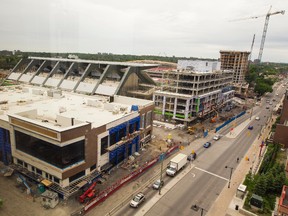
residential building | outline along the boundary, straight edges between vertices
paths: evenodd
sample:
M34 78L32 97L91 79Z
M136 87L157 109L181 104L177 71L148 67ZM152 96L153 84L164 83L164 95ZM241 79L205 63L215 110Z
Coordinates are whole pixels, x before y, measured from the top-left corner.
M230 70L234 71L233 78L233 84L234 88L237 93L246 95L248 90L248 86L249 86L245 81L245 77L248 72L248 60L250 53L251 52L243 51L227 51L221 50L220 53L220 57L221 65L220 69L223 70Z
M285 185L283 185L281 196L279 199L278 210L278 215L283 216L287 216L288 214L288 187Z
M288 111L287 113L288 107L288 90L286 90L285 95L283 99L283 107L282 107L280 119L279 124L276 125L276 127L274 137L274 141L275 143L279 143L283 145L286 149L288 146Z

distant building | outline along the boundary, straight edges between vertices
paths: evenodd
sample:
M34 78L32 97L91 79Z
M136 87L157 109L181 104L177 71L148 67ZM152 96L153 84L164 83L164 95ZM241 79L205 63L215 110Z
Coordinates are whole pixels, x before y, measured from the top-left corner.
M30 57L26 59L21 59L13 69L8 79L38 86L42 86L80 93L90 95L101 95L110 96L119 95L147 99L152 99L153 91L153 87L157 84L143 71L146 69L157 67L157 64L148 64L124 62L111 62L76 59L49 58L39 57Z
M279 200L278 209L278 215L284 216L288 215L288 187L285 185L283 185L282 192Z
M218 70L219 72L220 68L220 62L216 61L212 61L196 60L178 60L177 69L178 70L187 70L201 72L212 72Z
M284 148L288 148L288 91L287 89L283 100L283 105L280 118L279 124L276 125L276 128L274 136L274 142L282 144L286 147Z
M221 50L220 52L221 70L230 70L234 71L233 76L233 85L237 93L246 95L248 90L248 85L245 81L245 77L248 72L248 60L250 53L251 52L243 51L227 51Z

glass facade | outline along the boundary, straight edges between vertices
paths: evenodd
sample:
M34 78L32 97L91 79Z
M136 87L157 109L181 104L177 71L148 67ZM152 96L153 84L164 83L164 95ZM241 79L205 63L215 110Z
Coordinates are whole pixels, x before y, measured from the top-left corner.
M59 168L63 169L76 163L85 160L84 151L84 147L85 141L83 140L61 147L55 145L45 141L37 138L15 130L16 149L48 163L53 165Z

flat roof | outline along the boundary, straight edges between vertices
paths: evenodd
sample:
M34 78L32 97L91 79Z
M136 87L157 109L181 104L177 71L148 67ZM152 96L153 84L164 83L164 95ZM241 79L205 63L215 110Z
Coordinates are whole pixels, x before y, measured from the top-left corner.
M59 58L38 57L36 57L30 56L32 57L28 57L28 59L43 60L51 61L68 62L85 63L101 64L114 65L128 66L135 67L157 67L160 65L158 64L147 64L143 63L127 62L119 62L107 61L91 60L77 59Z
M0 120L9 121L9 116L23 118L39 125L60 131L69 126L69 119L74 118L77 125L81 125L88 122L91 123L92 127L99 127L126 117L126 121L137 116L139 112L131 111L131 105L146 106L153 104L153 101L136 99L132 100L131 98L120 96L115 102L109 103L109 97L105 96L90 96L63 91L25 85L19 85L21 86L0 87ZM67 123L66 126L59 125L59 121L54 121L58 119ZM49 91L53 92L54 90L56 96L49 96Z

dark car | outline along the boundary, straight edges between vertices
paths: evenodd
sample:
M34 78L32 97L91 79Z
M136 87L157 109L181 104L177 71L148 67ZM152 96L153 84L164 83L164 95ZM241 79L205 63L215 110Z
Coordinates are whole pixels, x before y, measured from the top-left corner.
M250 130L253 130L253 126L249 125L251 126L248 126L249 131Z
M211 146L211 142L207 142L202 146L205 148L209 148Z
M196 153L190 153L192 154L188 155L187 160L190 161L194 161L196 159L197 155Z

